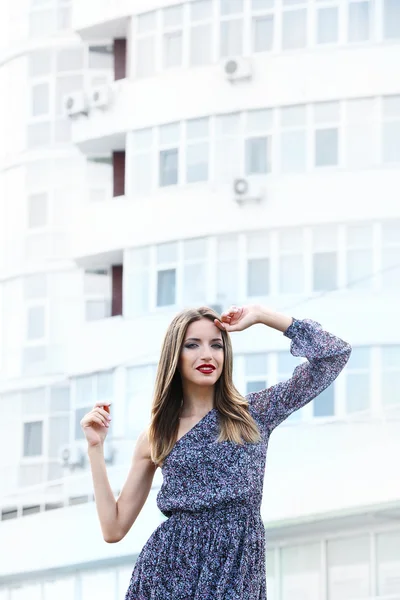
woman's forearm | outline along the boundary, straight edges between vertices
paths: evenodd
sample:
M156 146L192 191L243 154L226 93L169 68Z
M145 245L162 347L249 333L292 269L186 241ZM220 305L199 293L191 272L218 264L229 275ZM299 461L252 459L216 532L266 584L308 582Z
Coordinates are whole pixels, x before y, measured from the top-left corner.
M103 537L106 542L111 543L118 541L117 520L117 502L113 493L109 482L105 464L103 446L99 445L97 446L88 446L88 454L90 462L94 489L96 507L102 531Z
M267 307L259 306L257 314L258 316L257 322L264 324L270 327L280 331L285 332L292 323L293 319L292 317L278 312L273 311Z

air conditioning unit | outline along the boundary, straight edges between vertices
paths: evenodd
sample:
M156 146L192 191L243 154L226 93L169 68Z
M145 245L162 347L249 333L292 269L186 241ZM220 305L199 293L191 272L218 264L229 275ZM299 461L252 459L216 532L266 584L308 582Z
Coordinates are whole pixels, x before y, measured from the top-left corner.
M225 60L223 64L223 70L226 77L231 82L251 79L252 75L252 68L250 59L242 57L236 58L230 58Z
M62 466L67 467L71 469L77 468L84 468L86 461L86 454L82 447L76 444L72 444L70 445L66 445L60 448L59 457L59 461Z
M109 85L104 85L102 86L93 88L90 91L89 103L91 108L105 108L109 106L112 100L112 93L111 89Z
M260 202L264 198L265 192L262 188L259 183L246 179L242 178L234 179L233 187L233 191L235 199L238 204L243 204L249 202Z
M88 105L86 93L83 91L79 91L77 92L71 93L64 97L63 102L64 112L66 116L71 117L75 117L81 115L88 115Z

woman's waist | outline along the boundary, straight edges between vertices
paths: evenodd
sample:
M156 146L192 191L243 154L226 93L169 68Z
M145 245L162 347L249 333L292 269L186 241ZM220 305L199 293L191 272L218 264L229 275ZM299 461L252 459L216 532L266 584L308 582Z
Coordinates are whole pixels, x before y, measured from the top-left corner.
M260 507L259 503L239 501L229 501L206 506L194 508L183 508L177 507L169 510L170 518L190 520L201 522L205 522L210 520L226 521L252 518L261 520Z

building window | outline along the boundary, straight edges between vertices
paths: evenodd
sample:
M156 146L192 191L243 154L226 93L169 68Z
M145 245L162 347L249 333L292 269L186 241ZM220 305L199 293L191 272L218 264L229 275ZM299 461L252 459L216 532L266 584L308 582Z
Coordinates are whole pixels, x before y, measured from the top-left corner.
M247 297L266 296L270 294L270 240L267 232L254 232L247 235Z
M154 135L154 130L150 128L145 129L133 132L133 157L132 172L133 181L132 185L134 192L140 194L148 192L153 188L153 183L154 179L153 175Z
M280 159L281 165L281 171L284 173L289 173L304 172L306 168L306 159L307 155L306 142L306 105L296 105L282 108L280 112L281 124L281 155Z
M172 185L176 185L178 182L178 162L179 152L177 148L173 149L165 150L160 151L160 170L159 174L160 180L160 186L164 187Z
M220 24L220 57L239 56L243 56L243 30L244 26L243 15L243 0L220 0L221 23Z
M298 597L312 599L320 598L320 591L323 585L323 579L320 566L321 562L321 547L319 543L314 543L310 544L304 544L297 546L289 546L285 547L280 550L281 572L281 584L282 598L288 598L293 597L293 589Z
M46 313L45 308L42 304L41 306L33 306L28 308L27 313L27 340L31 341L36 340L40 340L44 338L46 329L45 324L45 317Z
M334 226L321 226L314 229L313 234L313 291L322 291L333 290L337 288L337 228Z
M273 110L254 110L246 113L246 129L245 152L245 169L246 175L257 174L263 174L271 172L272 138L271 136L273 124Z
M203 118L187 121L186 126L187 149L186 160L186 181L189 183L207 181L209 176L209 118Z
M212 0L196 0L189 3L190 13L190 21L191 25L190 32L190 65L195 66L209 64L212 60L213 34L213 7Z
M371 387L369 379L371 370L370 347L355 347L353 350L345 369L346 393L346 413L351 414L356 412L365 411L370 408L370 393Z
M376 534L376 540L377 584L378 584L377 595L384 597L400 593L400 582L398 574L400 573L400 557L399 553L400 543L400 529L391 531L387 531Z
M382 375L382 403L384 407L400 406L400 345L393 345L389 346L383 346L381 349Z
M157 305L158 307L174 305L176 296L176 269L170 269L158 271L157 276Z
M207 238L183 240L183 293L182 302L186 305L193 305L197 303L207 303L207 274L206 270L207 264Z
M128 318L148 312L150 307L149 289L150 283L150 247L127 249L124 258L124 290L125 294L123 299L124 313Z
M28 196L28 229L44 228L48 225L49 203L48 193L40 193L38 194L32 194Z
M367 41L371 38L371 5L370 0L362 1L357 0L353 1L350 0L348 7L348 42L353 43L357 43Z
M178 243L165 243L157 246L157 307L168 306L176 305L176 278L178 258Z
M317 44L333 44L338 42L339 28L339 12L337 7L325 7L317 9Z
M400 3L396 0L383 0L383 13L384 39L400 39Z
M327 544L328 582L328 596L330 600L342 600L345 598L367 598L370 592L370 568L371 562L370 551L371 545L369 536L360 536L343 539L328 540Z
M373 230L372 225L348 225L346 230L347 238L346 266L347 270L346 285L348 289L353 290L357 289L364 290L370 290L374 287L373 270Z
M251 354L245 355L245 366L246 388L246 394L260 391L267 388L267 355L264 353L255 353Z
M378 163L378 129L377 108L378 106L376 98L365 98L361 99L350 100L346 102L346 126L345 128L346 136L345 140L346 144L345 152L346 152L345 162L347 167L356 169L361 168L370 167Z
M381 263L382 273L382 288L385 290L399 291L400 287L400 220L396 220L388 221L383 223L381 232L382 238L382 259Z
M222 305L238 303L239 260L238 237L236 234L232 235L228 234L219 237L217 241L217 303Z
M24 423L24 432L23 436L24 442L23 455L24 457L41 456L43 453L43 422L41 421L32 422Z
M50 101L49 84L47 82L33 85L31 91L32 95L31 114L32 117L47 115L50 111Z
M160 127L159 132L160 145L159 162L159 183L161 187L164 187L178 184L179 155L180 135L180 123L173 123Z
M279 248L278 263L278 293L287 294L304 293L305 285L304 245L304 233L303 229L287 229L279 232L278 237Z
M182 66L183 50L183 5L177 5L163 9L162 13L163 31L163 65L165 68Z
M137 33L136 56L136 76L139 78L152 76L155 72L155 62L156 58L155 54L156 42L157 16L157 11L153 11L139 15L137 16Z
M111 274L109 269L94 269L84 271L84 287L85 309L85 317L86 321L91 321L104 319L111 316L111 297L112 293L111 286Z
M283 0L284 10L282 16L282 50L291 50L305 48L307 44L307 3L305 0L301 0L298 4L306 6L303 8L290 6L293 4L292 0Z
M320 167L338 165L339 160L338 155L339 131L339 114L340 106L338 102L327 102L314 105L315 140L315 166Z
M382 141L383 149L383 162L388 164L400 162L400 95L395 95L382 98L383 122L383 137Z
M273 9L274 9L274 0L252 0L251 6L252 12L252 51L256 53L261 52L272 51L274 44L274 25L275 25Z
M240 171L241 167L241 144L240 133L241 113L233 113L231 114L217 116L215 124L216 131L215 148L215 178L217 181L232 182Z
M126 382L126 420L125 437L128 439L137 438L150 422L151 414L151 402L154 390L156 374L156 365L142 365L138 366L133 366L128 368L126 373L127 377Z

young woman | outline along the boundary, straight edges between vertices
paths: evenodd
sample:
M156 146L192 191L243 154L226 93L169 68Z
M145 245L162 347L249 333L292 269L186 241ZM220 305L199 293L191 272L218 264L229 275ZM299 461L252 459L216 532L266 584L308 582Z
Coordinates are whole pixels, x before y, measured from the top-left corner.
M314 398L332 383L347 363L351 350L350 344L323 330L319 323L309 319L299 320L260 306L232 307L220 317L208 307L183 311L174 318L166 333L159 362L149 427L138 439L127 480L117 500L111 491L106 472L102 449L107 430L109 415L100 402L80 421L88 442L97 509L104 538L107 542L118 542L129 532L148 496L155 471L160 466L164 481L157 497L157 506L168 519L155 529L140 553L135 564L125 600L262 600L266 599L265 542L264 527L260 512L268 440L272 430L291 414ZM256 323L262 323L281 332L291 340L291 355L306 357L307 361L297 366L289 380L243 397L232 383L232 349L229 333L246 329Z

